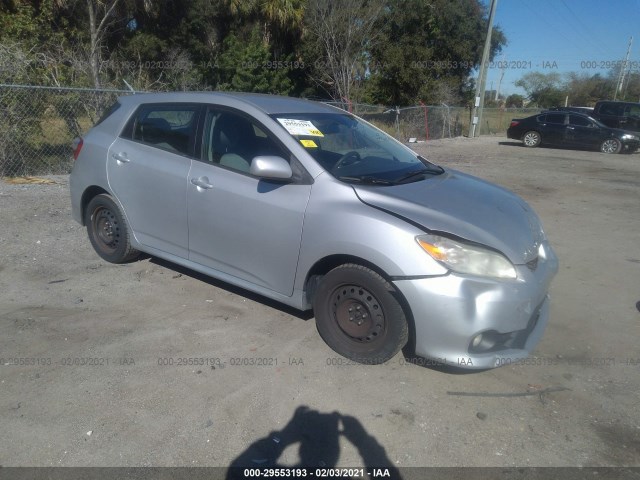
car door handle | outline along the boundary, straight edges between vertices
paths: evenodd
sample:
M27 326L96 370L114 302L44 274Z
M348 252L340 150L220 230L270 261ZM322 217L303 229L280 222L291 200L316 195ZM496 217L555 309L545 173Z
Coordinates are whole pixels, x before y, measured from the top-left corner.
M120 153L114 153L112 156L112 158L116 160L117 162L126 163L130 162L130 159L128 158L126 153L122 152Z
M571 126L567 126L567 129L570 130L575 130L575 128Z
M209 183L208 177L204 176L202 177L196 178L192 178L190 181L192 184L200 188L206 189L210 189L213 188L213 185Z

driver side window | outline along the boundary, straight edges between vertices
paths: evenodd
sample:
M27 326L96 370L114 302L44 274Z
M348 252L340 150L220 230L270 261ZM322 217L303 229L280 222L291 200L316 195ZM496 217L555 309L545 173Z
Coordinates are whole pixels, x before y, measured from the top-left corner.
M236 113L223 110L208 109L204 126L202 160L208 163L216 164L229 169L244 173L249 173L252 161L256 156L269 155L279 156L286 159L288 158L281 147L260 127L245 117Z

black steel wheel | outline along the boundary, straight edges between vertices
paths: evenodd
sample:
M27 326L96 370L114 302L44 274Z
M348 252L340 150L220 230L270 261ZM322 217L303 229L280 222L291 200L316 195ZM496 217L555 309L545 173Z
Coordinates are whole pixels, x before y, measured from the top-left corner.
M529 131L524 134L523 139L523 144L527 147L534 148L539 146L541 142L541 136L539 132L533 131Z
M133 260L139 255L138 251L131 246L129 228L120 209L110 196L103 194L96 196L90 201L85 210L85 223L91 244L100 257L111 263L123 263Z
M326 343L335 351L341 355L357 362L365 364L380 364L392 358L406 344L408 337L408 327L405 314L396 297L397 293L391 284L376 272L363 266L354 264L346 264L333 269L322 278L314 299L314 312L318 331Z
M618 139L614 138L610 138L603 141L600 147L600 152L610 154L615 154L619 153L622 147L621 143Z

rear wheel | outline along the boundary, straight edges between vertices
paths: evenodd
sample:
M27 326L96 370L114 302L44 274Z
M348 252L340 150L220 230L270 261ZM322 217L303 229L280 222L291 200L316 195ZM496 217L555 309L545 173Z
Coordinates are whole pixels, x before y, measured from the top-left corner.
M138 251L131 246L130 239L130 231L123 214L117 204L107 194L101 194L94 197L87 206L85 213L85 223L91 244L100 257L111 263L123 263L133 260L139 255Z
M539 132L533 131L529 131L524 134L523 139L523 144L527 147L534 148L539 146L541 142L541 136Z
M600 147L600 152L610 154L615 154L619 153L622 147L621 143L618 139L614 138L610 138L603 141Z
M363 266L354 264L346 264L336 268L325 275L321 281L314 299L314 311L317 329L324 340L332 349L341 355L357 362L365 364L380 364L395 356L408 340L408 326L404 311L395 296L396 292L392 285L376 272Z

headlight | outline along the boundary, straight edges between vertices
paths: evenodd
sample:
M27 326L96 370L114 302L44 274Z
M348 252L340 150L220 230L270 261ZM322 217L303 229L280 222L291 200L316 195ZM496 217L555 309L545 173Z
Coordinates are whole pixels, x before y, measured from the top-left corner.
M515 279L517 276L515 268L507 258L498 253L475 245L471 245L444 237L433 235L423 235L416 237L418 243L432 258L453 271L461 273L500 278L510 278Z
M623 134L621 138L624 140L633 140L637 141L640 140L640 137L630 134Z

